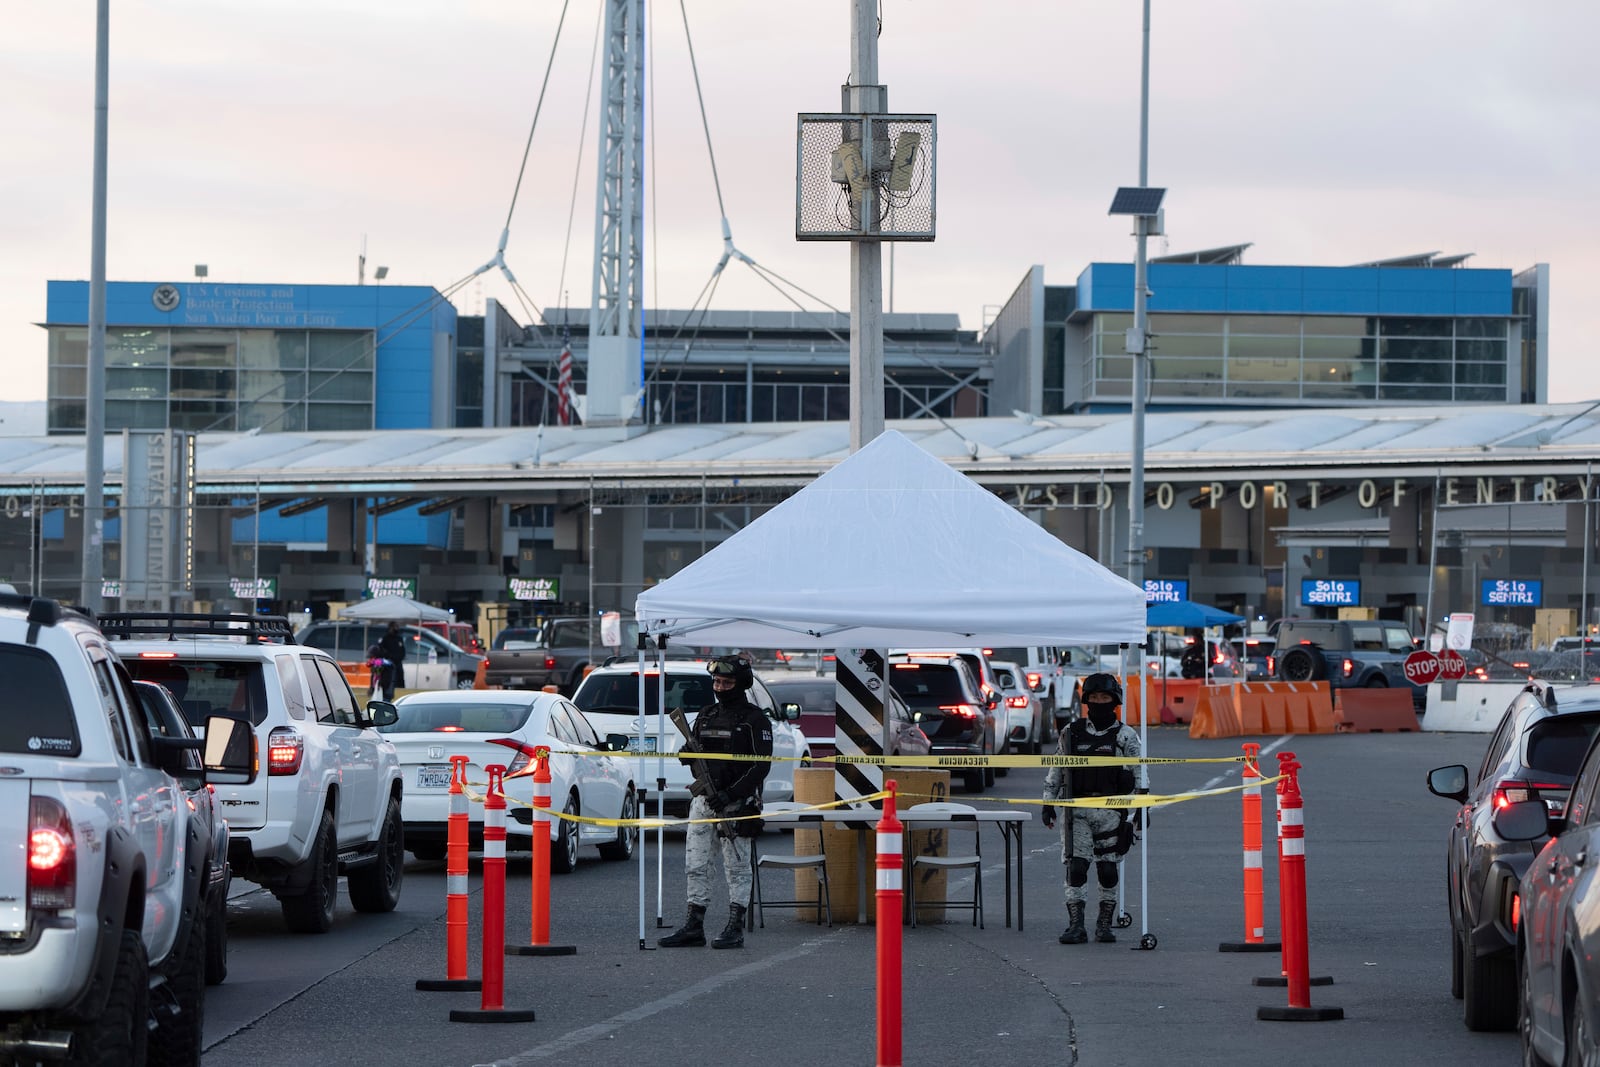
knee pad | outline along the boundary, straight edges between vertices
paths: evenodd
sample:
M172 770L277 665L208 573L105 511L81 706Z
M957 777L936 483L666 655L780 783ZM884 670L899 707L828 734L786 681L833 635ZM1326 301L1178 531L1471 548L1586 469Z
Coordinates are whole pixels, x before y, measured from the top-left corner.
M1069 862L1068 878L1069 884L1075 887L1083 887L1087 882L1089 863L1087 859L1074 857Z
M1097 861L1096 865L1099 884L1105 888L1113 888L1117 886L1119 878L1118 864L1107 861Z

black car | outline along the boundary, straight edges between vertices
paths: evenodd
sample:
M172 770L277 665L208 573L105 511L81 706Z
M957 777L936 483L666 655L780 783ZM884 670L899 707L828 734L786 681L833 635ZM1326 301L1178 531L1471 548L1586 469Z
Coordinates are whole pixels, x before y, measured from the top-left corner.
M1474 776L1462 764L1438 768L1428 774L1429 791L1460 803L1449 836L1447 859L1447 902L1452 942L1452 994L1463 999L1464 1022L1470 1030L1501 1030L1514 1028L1518 1017L1515 906L1520 881L1544 839L1508 838L1498 823L1499 814L1520 801L1542 800L1552 815L1563 815L1567 797L1582 758L1600 729L1600 691L1565 689L1560 693L1537 681L1518 694L1502 717Z
M998 694L983 695L978 681L964 659L958 655L937 658L922 654L911 656L895 653L889 658L890 684L919 719L923 731L928 735L933 755L990 755L996 752ZM961 772L965 791L975 794L994 784L995 768L979 766Z
M183 754L188 773L178 778L191 812L191 830L207 858L203 908L205 916L205 981L207 985L218 985L226 978L228 953L226 915L231 872L228 860L229 830L215 797L206 784L200 751L191 749ZM191 740L196 736L170 690L155 682L135 680L133 686L152 735Z

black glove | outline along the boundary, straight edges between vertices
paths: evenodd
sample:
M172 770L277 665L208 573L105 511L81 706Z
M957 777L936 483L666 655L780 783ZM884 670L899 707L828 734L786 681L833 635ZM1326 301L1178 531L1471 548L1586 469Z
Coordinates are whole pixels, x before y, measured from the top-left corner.
M1056 811L1054 806L1047 805L1042 808L1041 820L1046 828L1053 828L1056 821Z
M734 797L726 791L718 790L707 797L707 802L713 811L720 815L736 802Z

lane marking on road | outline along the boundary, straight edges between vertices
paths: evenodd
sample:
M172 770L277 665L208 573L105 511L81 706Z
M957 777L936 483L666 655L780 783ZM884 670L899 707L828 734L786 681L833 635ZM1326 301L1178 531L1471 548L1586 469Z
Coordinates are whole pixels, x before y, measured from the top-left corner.
M666 997L646 1003L590 1026L578 1029L513 1055L473 1067L514 1067L566 1053L611 1034L627 1026L680 1007L699 997L713 993L730 984L813 953L830 941L854 933L854 928L842 926L829 935L809 940L794 948L705 979Z

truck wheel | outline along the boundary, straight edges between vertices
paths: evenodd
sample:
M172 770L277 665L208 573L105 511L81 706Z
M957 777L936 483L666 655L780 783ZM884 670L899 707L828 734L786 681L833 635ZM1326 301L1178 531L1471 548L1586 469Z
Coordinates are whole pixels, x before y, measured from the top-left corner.
M228 940L227 935L227 894L231 877L224 881L207 913L205 947L205 981L207 985L219 985L225 980L227 973Z
M377 858L372 863L351 871L346 880L353 907L359 912L382 913L393 911L399 901L404 871L404 843L400 800L390 797L379 837Z
M1320 654L1306 648L1296 647L1285 652L1279 662L1279 675L1281 680L1295 682L1315 681L1324 678L1326 665Z
M625 861L632 857L639 830L632 826L618 826L616 840L599 845L599 851L603 859L617 861ZM634 790L630 787L625 794L619 820L632 820L636 818L636 796Z
M125 929L122 934L111 990L103 1009L95 1018L74 1027L70 1054L65 1062L72 1067L118 1067L145 1062L148 1037L149 1001L149 972L146 951L138 930Z
M1365 683L1365 688L1389 688L1389 682L1382 674L1376 674Z
M458 690L472 690L475 686L475 675L471 674L460 674L455 677L454 688Z
M286 925L294 933L325 933L331 928L337 897L338 875L338 858L333 814L324 810L308 861L312 880L303 893L280 897L280 905Z
M562 818L559 823L557 840L551 844L550 865L552 873L561 874L571 873L577 867L578 839L575 823ZM579 814L579 805L576 795L569 794L563 810L566 814L575 815Z
M157 1012L157 1026L149 1036L149 1062L176 1067L199 1067L202 1048L206 947L206 922L197 921L192 927L176 972L169 977L168 987L177 1003L177 1013Z

